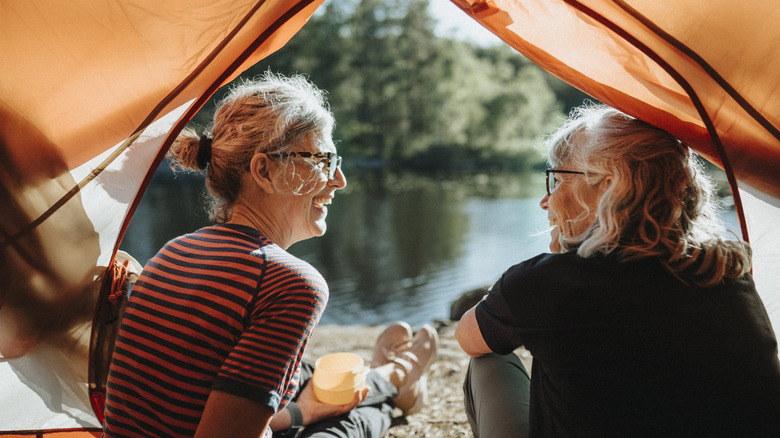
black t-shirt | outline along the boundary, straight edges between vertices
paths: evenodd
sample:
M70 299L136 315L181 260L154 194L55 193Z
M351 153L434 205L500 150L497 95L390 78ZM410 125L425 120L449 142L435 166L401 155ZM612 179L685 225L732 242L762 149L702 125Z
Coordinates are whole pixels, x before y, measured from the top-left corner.
M531 436L665 437L672 436L724 436L747 437L780 436L780 366L777 355L777 343L766 312L750 276L725 282L714 288L689 287L654 259L620 263L613 256L584 259L571 252L563 254L543 254L512 267L502 276L476 310L477 323L487 344L495 353L506 354L523 345L533 354L530 415Z

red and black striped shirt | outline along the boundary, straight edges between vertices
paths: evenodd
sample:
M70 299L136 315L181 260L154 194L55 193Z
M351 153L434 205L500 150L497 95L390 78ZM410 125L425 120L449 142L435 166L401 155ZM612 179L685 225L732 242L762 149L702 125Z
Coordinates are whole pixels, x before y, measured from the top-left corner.
M328 297L327 283L312 266L288 253L252 228L234 225L218 225L202 229L170 241L150 260L133 288L123 319L112 360L107 385L105 436L181 437L194 435L210 391L215 389L268 405L275 411L286 405L296 389L298 372L304 348L325 307Z

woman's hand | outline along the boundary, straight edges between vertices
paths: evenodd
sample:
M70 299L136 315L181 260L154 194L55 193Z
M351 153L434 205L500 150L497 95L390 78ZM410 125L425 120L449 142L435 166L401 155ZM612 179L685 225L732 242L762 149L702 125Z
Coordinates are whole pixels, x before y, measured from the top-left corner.
M303 416L303 425L306 426L328 417L338 416L348 412L355 408L361 402L365 399L369 391L369 387L357 392L352 402L344 405L331 405L319 402L315 397L311 380L309 380L303 388L296 402L300 408Z

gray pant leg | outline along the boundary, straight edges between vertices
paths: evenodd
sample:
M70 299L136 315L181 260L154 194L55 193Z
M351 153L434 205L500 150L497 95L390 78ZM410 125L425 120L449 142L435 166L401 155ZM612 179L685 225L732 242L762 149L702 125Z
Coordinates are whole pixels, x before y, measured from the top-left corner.
M344 415L323 420L307 427L303 428L296 438L379 438L384 437L391 425L394 404L390 403L382 403L378 405L360 406Z
M471 359L464 384L465 408L470 425L476 438L528 437L529 426L530 377L516 354L502 355L491 354Z

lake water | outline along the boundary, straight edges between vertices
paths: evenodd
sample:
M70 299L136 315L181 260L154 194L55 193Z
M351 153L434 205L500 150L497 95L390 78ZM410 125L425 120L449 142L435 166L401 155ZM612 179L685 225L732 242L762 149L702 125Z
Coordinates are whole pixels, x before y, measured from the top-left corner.
M350 325L385 324L401 319L415 325L449 317L451 303L465 291L492 284L509 266L547 250L549 239L546 214L538 205L544 191L544 174L540 172L438 178L427 176L381 172L348 173L348 188L337 193L328 213L328 231L324 236L297 243L290 248L290 252L308 261L322 273L330 287L330 299L321 323ZM121 246L143 264L169 239L208 224L201 200L202 177L181 175L173 179L165 172L158 172L134 215ZM735 215L729 210L724 218L732 229L737 229Z

